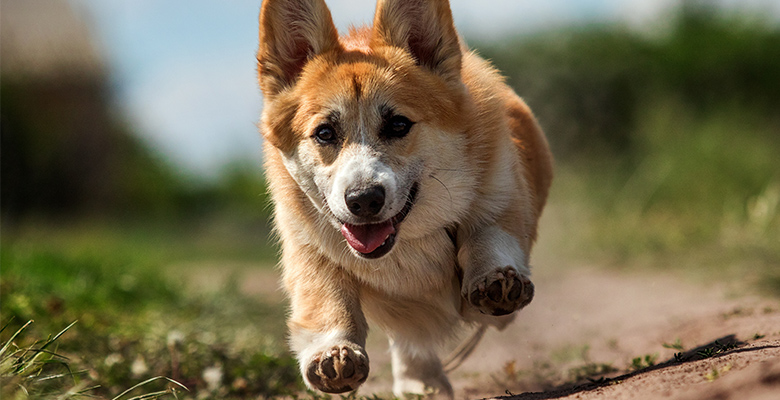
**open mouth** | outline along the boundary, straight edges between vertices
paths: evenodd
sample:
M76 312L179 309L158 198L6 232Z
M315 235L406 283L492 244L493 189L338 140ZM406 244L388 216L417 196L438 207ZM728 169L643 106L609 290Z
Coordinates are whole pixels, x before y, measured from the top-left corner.
M364 258L373 259L379 258L385 255L393 248L398 230L398 226L406 217L411 210L416 200L418 189L418 182L412 186L403 209L393 217L381 223L354 225L348 223L344 223L341 228L341 232L348 244Z

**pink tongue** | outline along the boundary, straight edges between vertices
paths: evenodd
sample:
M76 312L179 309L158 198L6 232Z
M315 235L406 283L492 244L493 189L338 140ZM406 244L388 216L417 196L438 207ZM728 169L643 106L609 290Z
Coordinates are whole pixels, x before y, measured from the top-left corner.
M360 253L367 254L372 252L382 245L388 237L396 232L395 228L390 220L378 224L358 225L344 224L341 228L341 232L350 246Z

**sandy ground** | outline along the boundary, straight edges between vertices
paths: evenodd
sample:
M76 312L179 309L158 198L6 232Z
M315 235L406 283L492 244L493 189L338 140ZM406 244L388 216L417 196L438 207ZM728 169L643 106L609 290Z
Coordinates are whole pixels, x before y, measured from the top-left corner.
M780 399L780 302L735 291L735 285L702 285L682 281L661 272L617 272L613 270L566 264L560 260L547 259L542 255L536 265L556 265L533 270L537 297L504 332L490 330L470 358L450 375L458 399L496 398L525 399L644 399L668 398L688 400L701 399ZM372 331L369 337L368 352L371 359L371 375L358 394L391 396L391 373L386 341L380 331ZM231 270L241 275L241 291L274 302L282 301L273 270L242 266ZM207 274L210 285L220 281L219 276Z
M514 399L644 399L667 398L692 399L780 399L780 303L748 296L731 299L722 288L696 286L679 282L665 276L633 273L629 275L588 268L566 269L535 273L536 297L515 322L502 332L490 330L470 358L450 375L458 399L467 399L503 397ZM372 361L372 375L360 393L365 396L374 393L389 395L391 384L389 361L381 335L375 334L367 347ZM635 367L632 362L638 356L641 360Z
M517 321L503 332L490 332L470 359L451 375L461 398L492 397L512 392L517 399L589 398L629 399L678 398L707 398L721 392L731 394L736 398L780 398L780 311L777 303L748 297L729 300L719 288L694 287L657 275L627 275L588 269L577 269L560 274L537 273L537 296L534 303L521 313ZM635 367L632 362L636 357L642 357Z

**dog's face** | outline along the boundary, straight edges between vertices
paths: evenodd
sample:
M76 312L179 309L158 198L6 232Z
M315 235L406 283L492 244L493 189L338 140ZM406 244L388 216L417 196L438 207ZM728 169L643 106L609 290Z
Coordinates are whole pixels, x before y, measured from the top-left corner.
M410 21L416 17L407 9L392 2L379 4L373 30L353 31L349 38L339 41L322 1L277 3L266 1L261 16L260 79L266 98L263 120L265 138L280 150L286 168L325 220L342 234L353 253L360 258L375 259L388 254L400 238L413 238L444 227L463 205L451 197L462 185L448 184L449 178L465 172L462 129L464 88L459 78L461 54L450 16L438 16L435 4L413 10L429 18ZM423 39L415 35L416 25L426 22L437 28L428 28L432 37ZM289 28L309 24L299 31Z

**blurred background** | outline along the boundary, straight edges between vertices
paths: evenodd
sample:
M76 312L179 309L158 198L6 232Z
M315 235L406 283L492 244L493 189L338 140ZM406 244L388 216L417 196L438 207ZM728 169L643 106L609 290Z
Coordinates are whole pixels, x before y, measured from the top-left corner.
M166 376L188 385L192 397L273 396L301 389L296 366L284 344L284 303L276 288L274 270L278 251L271 233L257 122L263 102L254 77L259 1L87 0L4 0L0 3L1 209L0 292L4 343L29 320L35 320L16 340L29 346L79 320L59 341L53 360L71 365L71 377L35 383L0 368L4 393L16 394L21 385L43 397L82 391L109 398L151 376ZM780 73L780 2L773 0L663 0L451 1L457 27L473 49L494 62L536 113L557 158L556 179L542 224L536 264L591 265L622 270L657 270L692 281L729 283L735 291L780 296ZM374 5L372 1L329 0L338 29L371 21ZM12 356L0 350L0 362Z

